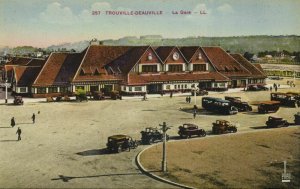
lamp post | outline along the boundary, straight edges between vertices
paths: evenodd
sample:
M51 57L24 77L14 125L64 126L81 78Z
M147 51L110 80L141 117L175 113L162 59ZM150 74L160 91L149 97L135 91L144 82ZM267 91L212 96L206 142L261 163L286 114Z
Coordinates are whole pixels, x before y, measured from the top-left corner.
M7 78L5 81L5 103L8 103L7 94L8 87Z
M167 127L166 122L163 122L162 126L161 124L158 125L162 127L163 135L163 150L162 165L162 170L164 173L167 172L167 162L166 155L167 157L166 150L166 133L169 128L170 130L170 127Z
M194 105L198 104L197 103L197 94L196 94L198 90L199 92L199 89L195 87L193 88L194 94Z

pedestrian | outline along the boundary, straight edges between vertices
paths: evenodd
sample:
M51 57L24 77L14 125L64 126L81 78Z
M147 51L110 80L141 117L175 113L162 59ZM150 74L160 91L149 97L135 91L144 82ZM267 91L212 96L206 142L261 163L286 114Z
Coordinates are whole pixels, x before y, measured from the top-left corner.
M170 98L174 97L173 96L173 92L170 93Z
M189 96L187 96L186 99L186 103L189 103Z
M272 93L272 86L270 86L270 90Z
M33 112L32 119L34 125L35 122L35 114Z
M274 88L277 87L276 83L274 83L273 86Z
M11 119L11 127L14 127L15 125L15 120L13 116Z
M18 129L16 133L17 135L18 133L18 141L21 140L21 134L22 132L19 126Z
M191 96L189 96L189 103L191 103Z
M277 92L277 85L275 85L274 90L275 88L275 92Z
M194 109L194 110L193 114L194 120L197 114L197 109Z
M278 88L280 88L280 84L278 84Z
M38 111L38 114L40 114L40 111Z

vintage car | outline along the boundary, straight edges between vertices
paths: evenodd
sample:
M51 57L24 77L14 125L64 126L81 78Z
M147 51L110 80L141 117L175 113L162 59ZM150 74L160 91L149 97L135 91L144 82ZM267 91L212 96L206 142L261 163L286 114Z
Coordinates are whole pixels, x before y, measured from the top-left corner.
M300 112L298 112L298 113L294 115L295 119L294 121L296 125L300 125Z
M24 103L23 98L22 100L22 96L14 96L14 100L13 104L16 105L23 105Z
M265 102L260 102L258 106L258 113L264 114L265 113L273 112L277 112L280 107L280 102L278 101L263 101Z
M203 96L208 95L208 92L205 90L199 90L197 91L196 92L196 96ZM191 91L191 95L194 96L195 95L195 91Z
M229 122L230 121L222 120L216 120L215 124L214 122L212 128L212 133L214 134L218 134L233 133L237 132L237 127Z
M163 139L163 133L161 132L156 128L150 127L146 127L144 131L141 131L141 135L142 135L141 139L141 143L144 144L153 144L155 142L162 141ZM169 138L168 134L167 136L166 134L166 140L170 139Z
M279 117L269 116L267 121L266 122L267 127L270 128L274 128L285 127L289 126L289 124L286 119L285 121L284 119Z
M194 124L186 123L181 126L179 126L179 128L178 135L182 138L191 138L191 136L195 135L199 137L205 137L206 135L206 133L204 129L198 128L198 126Z
M269 90L268 87L267 87L263 85L255 84L251 84L247 86L247 91L268 91Z
M240 97L233 97L225 96L225 100L227 100L231 102L231 106L232 105L237 108L239 112L246 111L252 111L252 107L246 102L242 102Z
M99 91L94 91L92 94L94 100L104 100L105 99L104 94L103 92Z
M137 141L134 141L130 136L124 135L115 135L108 137L108 141L106 145L109 152L114 152L118 153L126 150L135 149L138 145Z
M115 100L119 99L122 100L122 96L120 95L119 91L111 91L110 95L111 97L111 99Z
M290 92L286 93L274 92L276 93L271 93L271 100L275 101L279 101L280 103L280 105L288 106L291 107L300 106L300 93L294 93Z
M202 107L207 110L213 112L222 114L227 115L231 115L236 114L238 113L238 109L235 107L231 105L230 101L219 99L221 98L207 97L203 97L202 100Z

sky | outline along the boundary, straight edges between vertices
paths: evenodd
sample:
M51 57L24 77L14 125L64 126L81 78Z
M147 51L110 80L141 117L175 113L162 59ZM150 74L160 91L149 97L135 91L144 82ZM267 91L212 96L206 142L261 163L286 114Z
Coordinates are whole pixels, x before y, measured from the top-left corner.
M160 35L166 38L179 38L195 36L231 36L254 35L300 35L300 0L189 0L0 0L0 46L8 46L12 47L24 45L28 45L38 47L45 47L70 42L74 42L96 38L99 40L110 39L118 39L127 36ZM161 14L153 15L136 15L137 11L153 11ZM114 13L121 12L131 13L134 15L109 15L108 10ZM180 10L186 13L191 12L191 14L180 14ZM93 14L101 12L95 16Z

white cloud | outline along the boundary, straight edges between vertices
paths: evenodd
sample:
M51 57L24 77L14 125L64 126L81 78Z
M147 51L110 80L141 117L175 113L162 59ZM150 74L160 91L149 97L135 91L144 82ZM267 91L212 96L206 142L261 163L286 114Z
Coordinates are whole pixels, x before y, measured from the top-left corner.
M69 7L63 7L60 3L56 2L49 4L46 9L46 10L41 13L40 14L40 19L45 22L53 24L64 24L68 25L73 23L77 20L77 16L74 15L72 11Z
M96 2L98 3L94 3L91 7L91 10L101 10L102 11L111 10L111 5L107 2Z
M234 11L231 5L227 4L224 4L222 5L218 7L217 6L217 11L221 12L222 13L230 13Z

